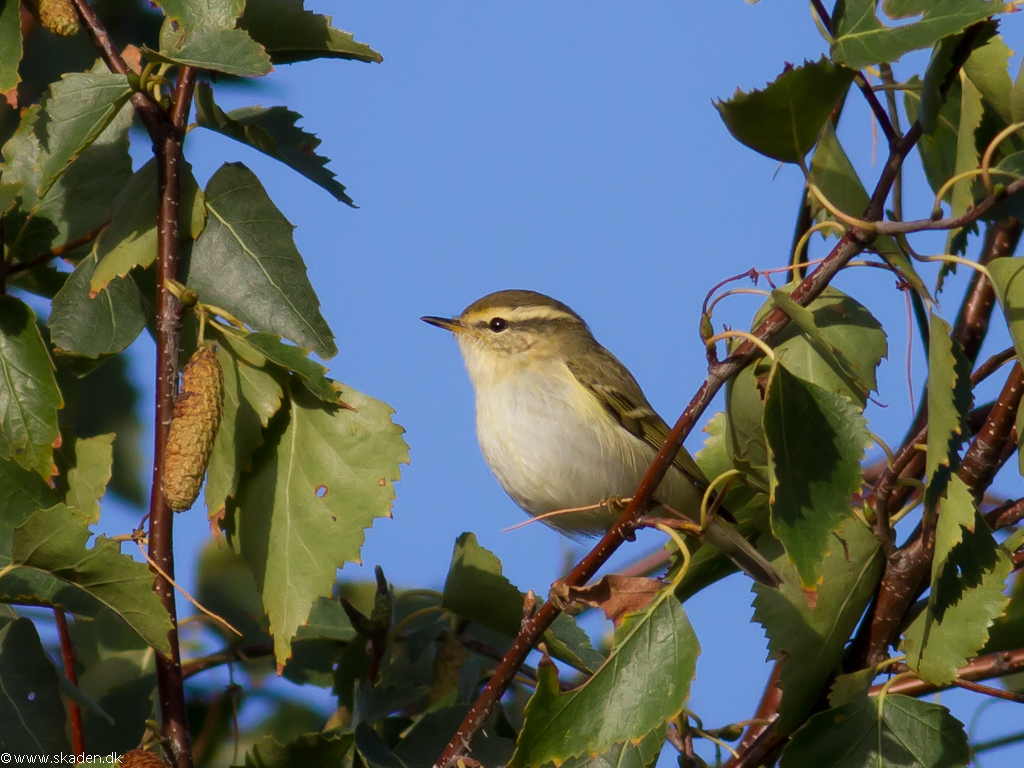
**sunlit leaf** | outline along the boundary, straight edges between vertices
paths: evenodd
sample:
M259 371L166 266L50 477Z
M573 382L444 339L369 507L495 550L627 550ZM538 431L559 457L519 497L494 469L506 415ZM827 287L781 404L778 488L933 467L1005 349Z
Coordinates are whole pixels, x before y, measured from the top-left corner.
M34 512L14 529L10 557L0 559L0 591L3 601L60 607L73 613L94 614L97 603L115 612L155 649L169 654L167 634L171 627L168 616L153 588L153 575L148 566L120 552L120 545L100 534L89 549L85 544L92 535L82 514L61 504L51 508Z
M784 749L779 768L804 768L808 766L826 766L837 768L951 768L967 765L971 758L964 727L942 706L900 695L887 695L882 702L864 697L843 706L814 715Z
M301 386L290 386L290 408L279 416L281 425L272 424L266 440L240 490L236 515L237 547L252 566L271 624L279 666L290 656L291 640L299 626L304 623L317 596L331 594L336 570L347 562L358 561L365 530L377 518L390 516L395 481L399 478L399 465L408 461L407 447L401 436L403 429L391 422L391 407L344 386L343 397L355 410L326 406Z
M715 102L716 107L729 130L738 141L764 155L785 162L799 163L816 141L820 131L836 104L847 90L854 76L853 71L823 58L816 62L807 62L797 67L788 67L778 78L763 89L745 93L738 90L730 100Z
M20 81L19 66L22 56L22 39L20 23L20 3L6 2L0 8L0 95L16 87Z
M769 657L781 661L780 684L782 695L776 728L787 734L800 725L818 700L822 687L833 673L849 638L875 591L883 571L884 561L877 539L860 521L851 518L835 535L833 547L821 564L821 581L814 606L809 605L808 596L800 587L799 575L783 553L773 563L787 581L778 591L755 584L754 619L764 627L769 640Z
M331 358L337 351L332 332L321 314L319 301L307 277L305 265L293 241L292 226L271 201L256 175L240 163L224 164L211 178L205 190L208 215L207 226L194 244L186 284L198 292L201 301L224 309L259 331L275 333L315 351L323 358Z
M932 312L930 319L928 410L929 418L925 478L928 487L925 503L931 507L943 495L963 437L965 419L972 402L970 383L970 367L963 355L959 344L950 336L951 326Z
M78 438L73 436L63 442L60 455L66 465L64 470L68 487L65 503L82 511L90 524L98 521L100 510L99 501L104 495L111 477L112 467L114 433L88 438Z
M831 393L799 379L788 370L783 357L769 378L763 420L769 451L770 502L772 531L782 543L800 575L803 587L810 591L816 590L821 572L819 568L826 554L840 546L833 533L852 514L850 499L861 486L860 462L871 441L866 422L856 406L843 396Z
M526 707L526 719L517 741L516 751L509 764L510 768L520 768L609 750L616 744L638 741L679 713L686 703L700 648L690 623L669 586L643 612L629 615L617 629L613 647L606 662L580 687L566 693L559 693L556 668L549 662L539 665L537 690Z

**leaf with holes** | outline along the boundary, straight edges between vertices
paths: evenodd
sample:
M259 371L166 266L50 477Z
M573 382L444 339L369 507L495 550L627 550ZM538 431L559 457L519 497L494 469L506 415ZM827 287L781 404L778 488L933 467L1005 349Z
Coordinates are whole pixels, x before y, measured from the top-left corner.
M343 386L344 398L355 410L323 405L303 387L293 383L289 390L289 406L272 421L265 440L239 493L235 515L236 548L246 557L256 578L271 625L279 668L290 657L292 636L306 620L317 596L331 594L337 568L358 560L365 530L379 517L389 517L400 464L408 462L408 449L402 437L402 428L392 423L390 406Z

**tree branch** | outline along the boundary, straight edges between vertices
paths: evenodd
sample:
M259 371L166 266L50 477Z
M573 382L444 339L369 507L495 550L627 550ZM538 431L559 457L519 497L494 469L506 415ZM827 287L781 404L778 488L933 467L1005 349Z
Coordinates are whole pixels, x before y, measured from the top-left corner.
M6 272L8 276L31 269L46 263L55 258L61 257L96 239L99 235L110 223L109 217L99 226L93 230L52 249L41 253L28 261L20 262L10 265Z
M997 652L978 657L957 671L957 681L977 682L1024 671L1024 648L1013 651ZM917 697L954 687L955 683L943 685L935 685L919 679L908 679L895 682L888 689L889 693L900 694ZM871 687L870 695L875 695L880 691L881 685Z
M78 682L75 650L72 642L65 612L60 608L53 608L54 616L59 638L64 673L71 685L78 687ZM72 745L75 756L80 759L84 755L85 749L81 710L74 700L68 699L69 724L72 738Z

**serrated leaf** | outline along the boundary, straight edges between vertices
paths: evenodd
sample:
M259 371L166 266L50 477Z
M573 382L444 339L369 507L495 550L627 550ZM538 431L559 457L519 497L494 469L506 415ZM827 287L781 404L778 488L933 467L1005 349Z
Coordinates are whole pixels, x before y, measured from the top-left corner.
M10 458L48 479L55 471L53 456L54 443L59 445L58 411L63 403L54 375L53 365L39 331L33 311L23 302L8 296L0 296L0 458Z
M961 75L961 104L954 175L976 169L981 162L975 136L984 111L980 92L966 76ZM961 216L974 204L974 178L966 178L954 184L951 196L951 216ZM947 252L953 252L952 243L958 233L962 234L962 230L953 230L948 233Z
M1013 84L1008 71L1008 65L1013 53L1000 36L995 36L984 45L974 49L964 65L964 72L981 94L984 99L1006 124L1014 122L1011 115L1011 99Z
M859 219L869 204L869 197L863 183L837 137L831 122L827 122L822 130L821 137L813 155L810 168L811 179L829 201L845 213ZM892 237L883 235L876 238L871 246L872 250L882 254L919 293L926 296L927 292L922 281L908 257L904 255ZM819 221L835 219L812 195L811 200L812 210Z
M131 158L128 152L128 131L134 112L129 105L124 107L100 135L64 171L52 185L42 171L43 167L55 165L36 134L43 114L38 104L24 110L18 129L4 147L4 182L23 184L20 194L21 206L4 217L5 239L9 249L9 258L23 260L96 230L108 216L112 200L131 175ZM45 195L40 191L46 186Z
M924 609L906 630L901 648L907 656L907 663L922 679L940 685L952 682L957 677L957 671L987 643L989 627L1007 606L1008 598L1003 594L1006 579L1012 567L1008 551L998 549L984 520L977 512L970 490L959 477L953 476L949 484L947 498L940 500L929 598Z
M653 731L637 744L627 743L616 745L605 753L591 756L586 755L566 760L557 768L653 768L658 761L665 739L665 728L660 728Z
M235 635L218 623L213 623L210 628L222 635L229 641L247 645L270 642L268 623L251 569L245 559L224 546L209 540L199 554L196 573L196 599L206 608L224 619L242 633L242 638Z
M16 87L21 80L19 72L19 67L22 56L22 40L20 24L20 3L12 2L5 2L0 8L0 95Z
M850 499L861 487L860 462L871 440L866 421L856 406L841 395L834 394L801 380L786 369L784 356L773 368L766 394L763 421L768 446L771 518L772 531L782 543L800 575L803 588L812 591L816 589L821 573L819 567L826 554L838 545L833 533L851 514Z
M245 30L213 27L200 27L194 30L173 32L166 36L160 51L143 48L148 60L185 65L242 77L257 77L265 75L272 71L271 59L263 47L251 38Z
M446 707L428 712L412 726L395 748L395 755L409 768L432 768L435 760L442 752L452 734L457 731L469 709L469 704ZM497 734L493 715L473 739L472 756L484 766L505 766L515 749L512 741Z
M337 353L332 332L320 312L319 301L308 279L305 265L293 241L292 226L271 201L255 174L240 163L224 164L208 182L205 192L208 215L207 226L193 246L186 283L198 292L202 302L223 308L255 329L277 334L315 351L325 360Z
M776 727L780 733L790 733L802 723L819 698L823 686L834 672L847 642L875 591L884 569L884 559L877 538L857 520L852 518L835 535L835 543L821 565L822 582L818 589L816 605L812 608L799 584L799 575L783 553L772 562L787 581L778 591L755 584L754 619L765 628L769 641L769 657L781 661L780 684L782 695Z
M141 441L143 430L137 411L139 395L128 372L128 364L124 355L108 358L97 368L82 376L76 375L66 364L68 359L58 360L57 381L66 405L59 415L62 430L69 430L83 438L112 433L117 434L113 446L113 466L110 489L131 503L141 504L145 498L140 476L143 464ZM94 407L96 402L104 402L103 408ZM51 506L53 502L39 507Z
M272 426L239 495L236 519L238 548L253 569L271 623L278 665L283 665L291 652L291 640L300 625L304 623L317 596L330 594L337 568L358 560L365 530L377 518L390 516L395 481L399 479L399 465L408 461L408 449L401 436L403 429L392 423L390 406L343 386L344 398L355 410L326 406L300 386L290 387L290 408L279 427Z
M322 141L316 136L299 128L296 123L303 116L284 107L264 108L260 106L242 108L226 113L214 102L212 87L200 81L196 87L195 98L197 124L232 138L284 163L326 190L338 200L354 207L354 201L345 193L345 188L326 167L329 160L315 151Z
M114 433L88 438L73 437L65 440L62 446L61 454L67 461L66 475L68 488L65 500L66 505L80 510L90 524L98 522L100 511L99 501L104 496L112 471Z
M928 406L929 422L925 477L927 488L925 506L930 508L943 496L959 446L963 439L964 421L973 399L970 384L970 366L956 341L950 336L951 326L938 316L931 312L930 325Z
M60 693L57 672L42 646L33 622L27 618L12 619L0 616L0 678L3 682L3 694L0 698L0 744L6 750L33 756L50 753L65 753L71 748L65 731L66 717Z
M666 587L644 612L629 615L617 629L613 647L606 662L580 687L566 693L559 693L556 668L549 662L543 662L538 669L538 687L525 709L526 720L517 740L516 752L509 764L510 768L520 768L609 750L616 744L638 741L681 711L687 700L700 649L697 639L682 607L673 595L671 587Z
M988 266L996 292L1018 359L1024 359L1024 258L1002 258L993 260Z
M351 733L340 734L334 733L307 733L286 745L282 745L274 736L265 736L255 743L245 757L244 767L249 768L307 768L311 765L340 765L355 743L355 735Z
M73 613L83 612L83 598L98 603L115 612L149 644L163 653L171 652L166 633L172 628L169 618L153 588L153 576L148 566L120 553L120 545L100 534L90 549L85 546L91 534L84 516L62 504L48 509L37 510L14 529L10 560L0 567L0 589L4 601L60 607Z
M450 612L511 638L518 636L523 614L524 596L503 574L501 562L493 553L478 544L475 535L467 532L460 535L456 541L451 564L445 583L441 605ZM604 657L593 649L585 633L576 624L572 617L562 612L543 637L551 655L581 671L591 672L604 662Z
M885 0L883 7L890 19L901 19L922 15L920 21L894 26L884 26L874 12L878 0L846 0L837 5L833 15L832 26L834 33L831 49L833 59L855 69L882 62L893 62L909 51L931 47L942 38L961 32L969 26L1006 9L1003 3L984 0Z
M821 339L831 347L839 351L859 380L875 389L875 369L887 352L886 336L880 324L863 305L835 288L829 287L807 308L812 314ZM761 482L764 492L768 490L767 451L764 435L762 393L765 374L757 363L746 367L726 385L726 398L728 418L727 446L735 466ZM833 369L829 360L824 358L795 323L791 323L773 338L772 346L785 361L788 369L800 378L833 393L844 395L863 406L864 400L859 387L851 387L848 379ZM758 311L752 323L753 328L776 306L770 298Z
M342 404L339 385L326 377L327 368L309 358L310 350L283 343L280 336L268 333L224 334L224 341L240 358L265 365L267 361L297 375L310 392L325 402L334 405Z
M0 543L3 547L0 551L0 558L10 558L10 545L13 535L13 529L22 522L36 509L52 506L61 500L57 492L36 473L22 467L13 461L0 459L0 509L5 510L4 514L0 515Z
M966 734L961 723L953 717L945 707L900 695L888 695L881 701L866 698L814 715L784 749L779 768L801 768L827 765L831 768L909 768L952 768L968 765L971 757Z
M962 91L959 79L954 81L936 117L935 128L932 133L923 135L919 141L917 147L925 175L932 190L935 194L955 172ZM921 92L909 90L904 92L904 105L908 119L912 123L921 117ZM907 84L914 86L920 83L915 75ZM952 190L945 192L944 201L950 202Z
M157 254L157 167L155 159L151 159L136 172L114 199L110 225L98 236L96 250L99 261L90 280L90 289L93 295L100 291L113 279L127 275L134 267L146 267L155 262ZM179 212L179 240L196 239L204 229L206 213L204 198L188 162L183 160L181 175L181 192Z
M135 340L145 327L147 312L145 303L135 282L125 277L114 279L93 295L91 284L99 259L95 248L88 256L81 260L53 300L51 313L47 321L52 342L59 352L93 359L123 351Z
M224 514L228 498L235 496L241 474L250 469L253 455L263 443L263 429L279 408L284 394L279 383L275 377L236 358L222 343L216 353L223 372L224 394L222 418L208 466L204 497L209 517L214 520Z
M163 9L167 16L177 22L181 28L189 31L204 27L211 27L227 29L234 28L238 19L245 7L245 0L155 0L155 3Z
M763 89L745 93L738 90L730 100L716 102L715 106L730 132L740 142L760 153L783 162L800 163L817 139L820 131L838 101L842 98L853 79L854 71L823 58L816 62L808 62L796 67L788 65L782 74Z
M331 25L331 18L305 10L302 0L248 0L239 26L247 30L254 39L264 46L275 64L284 64L321 58L338 58L380 63L383 59L381 55L366 45L355 41L352 34L338 30Z
M105 72L79 73L72 72L64 75L60 81L53 84L43 102L43 110L35 126L35 133L39 140L42 152L40 165L41 182L37 189L38 196L42 198L73 161L79 157L103 132L114 120L127 102L132 92L126 76Z

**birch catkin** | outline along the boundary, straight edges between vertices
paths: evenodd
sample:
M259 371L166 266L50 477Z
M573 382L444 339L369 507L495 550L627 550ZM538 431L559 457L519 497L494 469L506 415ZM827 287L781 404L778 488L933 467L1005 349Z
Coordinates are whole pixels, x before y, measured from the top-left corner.
M79 19L76 11L70 0L30 0L27 4L29 8L37 17L44 28L54 34L62 36L72 36L78 33L80 29Z
M223 373L216 354L208 348L201 348L192 355L183 372L181 390L175 405L164 455L162 490L169 507L175 511L186 511L192 506L201 488L223 412Z

